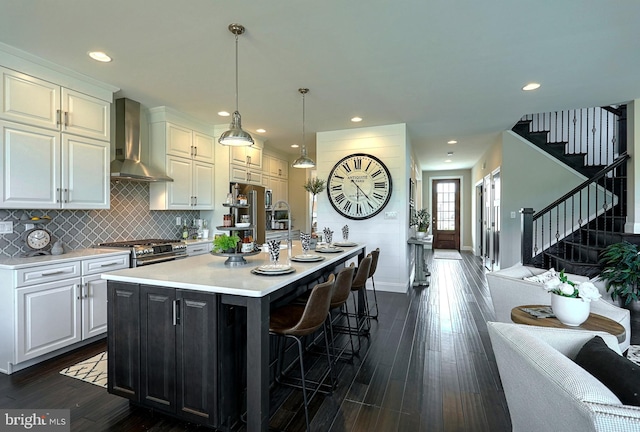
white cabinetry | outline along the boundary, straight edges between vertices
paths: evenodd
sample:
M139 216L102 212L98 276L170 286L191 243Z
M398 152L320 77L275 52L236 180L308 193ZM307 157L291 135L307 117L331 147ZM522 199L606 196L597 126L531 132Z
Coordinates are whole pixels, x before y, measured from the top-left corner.
M212 242L209 240L203 240L202 242L192 243L187 244L187 256L193 256L205 254L211 252L212 248Z
M264 155L263 159L264 165L264 176L262 184L268 189L272 189L272 200L274 203L280 200L288 201L288 161L269 155Z
M41 209L109 209L109 173L110 103L90 96L60 87L45 81L6 69L0 68L2 75L0 120L0 139L0 208Z
M1 269L0 276L3 286L0 325L0 372L9 373L45 359L45 355L107 332L107 282L100 279L100 274L106 271L129 267L129 253L96 258L71 260L53 264L39 265L12 270Z
M256 140L253 146L249 146L229 147L230 155L230 181L250 184L261 185L263 173L262 169L263 163L262 149L263 145L260 141Z
M210 136L181 125L165 121L157 121L150 124L150 139L153 144L151 151L151 163L157 167L164 169L174 182L152 183L150 187L150 210L214 210L214 139Z
M0 98L2 105L0 112L0 117L12 121L106 141L110 141L110 103L106 101L24 74L8 69L0 67L0 72L2 76L2 84L0 88Z

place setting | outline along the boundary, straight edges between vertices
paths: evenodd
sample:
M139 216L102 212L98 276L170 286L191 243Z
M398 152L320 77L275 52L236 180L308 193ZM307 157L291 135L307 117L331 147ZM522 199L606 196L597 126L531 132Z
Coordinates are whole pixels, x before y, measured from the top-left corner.
M281 241L277 240L272 240L267 242L270 261L270 263L259 266L251 270L253 274L272 276L276 276L288 274L295 272L295 268L288 264L279 263L280 251L280 245Z
M323 230L325 245L318 245L315 250L320 253L336 253L343 252L343 249L338 248L332 243L332 239L333 231L326 227Z
M342 229L342 241L336 242L333 243L334 246L343 247L352 247L357 246L357 243L348 240L349 234L349 229L348 225L345 225Z
M325 258L319 255L309 253L311 240L311 234L307 233L300 233L301 246L303 250L303 254L291 257L291 261L302 262L314 262L323 261Z

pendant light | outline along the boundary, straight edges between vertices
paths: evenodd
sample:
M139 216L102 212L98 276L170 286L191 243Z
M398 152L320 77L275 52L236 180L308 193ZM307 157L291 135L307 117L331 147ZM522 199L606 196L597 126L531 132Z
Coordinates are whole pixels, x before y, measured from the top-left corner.
M235 83L236 109L232 115L232 120L230 125L230 129L223 133L218 140L219 143L226 146L250 146L254 144L254 141L250 134L244 131L241 126L241 117L238 108L238 36L244 33L245 29L241 24L229 24L228 30L235 35L235 56L236 68Z
M301 88L297 90L302 94L302 139L301 156L292 163L292 167L297 168L311 168L315 167L315 162L310 158L307 155L305 140L305 95L310 90L307 88Z

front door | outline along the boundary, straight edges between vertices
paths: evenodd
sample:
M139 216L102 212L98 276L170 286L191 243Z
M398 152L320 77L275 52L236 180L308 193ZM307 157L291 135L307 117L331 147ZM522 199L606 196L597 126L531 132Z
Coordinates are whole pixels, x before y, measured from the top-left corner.
M432 180L432 193L433 225L432 229L433 235L433 249L451 249L460 250L460 179L449 179L447 180Z

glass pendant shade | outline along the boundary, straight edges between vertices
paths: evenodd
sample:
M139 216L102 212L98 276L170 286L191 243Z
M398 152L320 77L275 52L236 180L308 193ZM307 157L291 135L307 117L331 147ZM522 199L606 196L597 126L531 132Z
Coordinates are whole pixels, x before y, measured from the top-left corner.
M218 140L221 145L230 146L252 146L254 141L250 134L242 129L241 124L241 117L238 108L238 35L243 34L246 28L239 24L229 24L228 30L235 35L235 63L236 68L235 77L235 83L236 109L233 114L230 129L223 133Z
M232 121L230 125L230 129L223 133L218 140L220 144L228 146L250 146L254 144L254 141L250 134L244 131L241 127L241 117L239 112L235 111L232 116Z
M297 90L302 94L302 103L303 107L302 112L302 141L301 154L292 164L292 168L315 168L315 163L312 159L307 156L305 141L305 95L310 90L306 88L301 88Z

